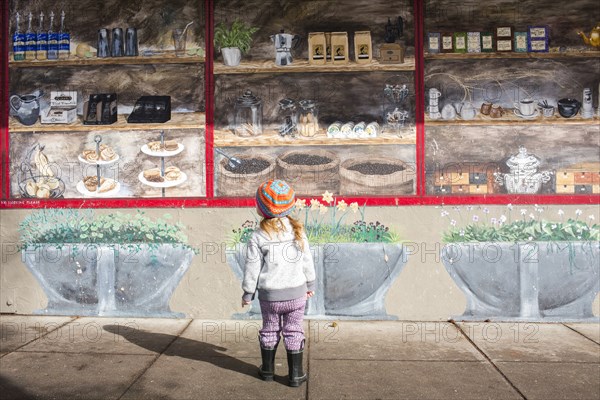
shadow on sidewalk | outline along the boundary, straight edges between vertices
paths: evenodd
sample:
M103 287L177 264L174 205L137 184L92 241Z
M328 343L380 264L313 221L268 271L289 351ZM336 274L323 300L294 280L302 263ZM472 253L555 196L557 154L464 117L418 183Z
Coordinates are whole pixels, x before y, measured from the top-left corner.
M258 371L258 366L228 355L225 353L228 349L223 347L208 343L168 334L145 331L122 325L104 325L103 328L106 331L122 337L126 340L134 344L151 351L162 355L186 358L192 360L210 363L217 367L248 375L259 380Z
M18 385L18 382L13 382L8 378L4 376L0 375L0 391L2 400L12 400L10 399L21 400L32 399L35 397L25 391L24 388Z

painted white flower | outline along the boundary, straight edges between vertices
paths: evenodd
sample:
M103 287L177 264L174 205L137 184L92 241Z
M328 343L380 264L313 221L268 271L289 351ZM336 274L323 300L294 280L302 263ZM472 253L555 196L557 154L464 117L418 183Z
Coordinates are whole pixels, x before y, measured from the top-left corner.
M337 203L337 209L340 211L346 211L348 204L343 200L342 200Z
M483 213L488 214L490 212L489 208L486 207L482 209Z
M525 209L521 209L520 212L521 215L523 216L527 214L527 210Z
M575 211L576 216L581 216L582 212L582 210L578 209Z
M503 223L507 221L507 217L505 215L501 215L500 218L500 222Z
M594 219L595 221L595 216L593 215L589 215L588 218L589 219L593 221Z
M514 208L512 204L510 202L508 205L507 203L507 207L510 211L511 210Z
M321 205L321 203L316 199L311 199L310 201L311 207L311 211L315 211L319 209Z
M465 231L464 230L460 230L459 233L460 236L465 236Z
M558 227L557 226L556 224L552 224L551 227L552 230L554 230Z
M456 226L457 222L457 221L453 219L450 221L450 225L452 226Z
M350 204L351 211L352 210L355 214L358 211L359 207L358 203L356 202L354 202Z
M326 206L322 204L320 204L319 209L319 214L324 215L322 214L326 214L328 210L327 206Z
M530 219L535 219L535 215L532 213L530 213L529 216Z
M329 192L326 189L326 192L322 194L322 200L327 203L330 204L332 201L333 203L333 194Z
M297 199L295 203L295 207L299 210L306 208L306 200L304 199Z
M472 219L474 222L478 222L479 220L479 216L477 215L473 215Z
M445 210L443 210L440 214L440 215L442 218L448 216L449 214L449 212Z
M532 241L533 239L533 237L531 236L529 236L528 241Z
M564 211L561 209L558 210L558 215L561 216L563 216L564 215Z
M496 223L498 222L496 218L491 218L491 219L490 221L492 225L498 224Z

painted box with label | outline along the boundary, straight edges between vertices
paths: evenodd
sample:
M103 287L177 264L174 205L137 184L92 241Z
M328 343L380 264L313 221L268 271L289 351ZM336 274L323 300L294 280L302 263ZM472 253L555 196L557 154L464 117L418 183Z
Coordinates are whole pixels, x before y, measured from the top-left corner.
M310 32L308 36L309 64L321 65L326 63L326 38L324 32Z

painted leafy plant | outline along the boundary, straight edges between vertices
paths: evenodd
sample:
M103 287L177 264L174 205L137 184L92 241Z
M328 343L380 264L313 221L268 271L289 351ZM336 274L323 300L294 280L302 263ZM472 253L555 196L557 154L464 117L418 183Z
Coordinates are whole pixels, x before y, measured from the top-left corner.
M565 218L563 210L558 210L558 220L543 219L544 208L535 205L532 213L524 208L519 210L520 218L512 220L512 212L515 206L508 204L506 213L497 218L489 218L489 209L485 208L481 209L482 217L476 209L467 224L460 226L455 217L460 220L464 219L461 208L453 207L455 214L443 209L440 217L450 219L450 228L443 233L443 240L448 243L465 242L524 242L541 241L545 242L566 241L600 241L600 226L594 223L595 215L588 215L588 222L581 218L582 210L575 210L575 218ZM471 205L465 208L471 213L475 209Z
M326 191L322 196L321 200L317 199L312 199L307 202L305 199L298 199L292 216L303 221L308 240L312 244L339 243L363 243L367 242L396 243L400 242L400 236L388 227L378 221L370 222L365 221L365 214L366 204L361 207L355 202L348 204L343 200L338 201L330 192ZM233 230L229 237L229 244L231 248L238 244L247 242L258 225L258 217L254 221L248 220L243 223L241 227ZM360 219L350 224L344 222L348 216L359 213Z
M238 47L243 54L248 52L250 48L250 44L252 43L252 36L259 28L248 26L237 18L229 27L224 23L222 22L216 25L214 31L214 42L216 47L220 49L225 48Z
M161 218L154 219L139 210L134 214L125 214L120 212L105 214L96 214L94 210L68 209L42 209L33 212L24 218L19 227L21 246L26 247L47 244L54 244L58 245L84 243L111 244L146 244L155 245L169 243L187 247L187 237L183 231L184 226L180 223L169 223L170 215L166 214Z

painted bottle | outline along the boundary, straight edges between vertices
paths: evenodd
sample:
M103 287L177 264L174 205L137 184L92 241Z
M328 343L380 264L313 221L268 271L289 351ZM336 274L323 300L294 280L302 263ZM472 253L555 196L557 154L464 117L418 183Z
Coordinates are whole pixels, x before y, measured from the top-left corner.
M43 30L44 15L42 11L39 16L39 24L37 32L36 55L37 60L43 60L47 59L48 45L48 32Z
M28 27L25 34L25 60L36 60L36 34L32 28L32 14L33 13L29 12L28 17Z
M25 34L21 32L19 27L20 23L20 14L17 12L15 17L16 21L15 31L13 35L13 57L14 61L21 61L25 59Z
M70 34L65 27L65 14L64 9L61 13L61 17L60 30L58 35L59 47L58 53L59 59L68 59L70 56Z
M54 60L58 59L58 32L53 31L54 27L54 14L51 10L50 15L50 24L48 32L48 42L47 59Z

